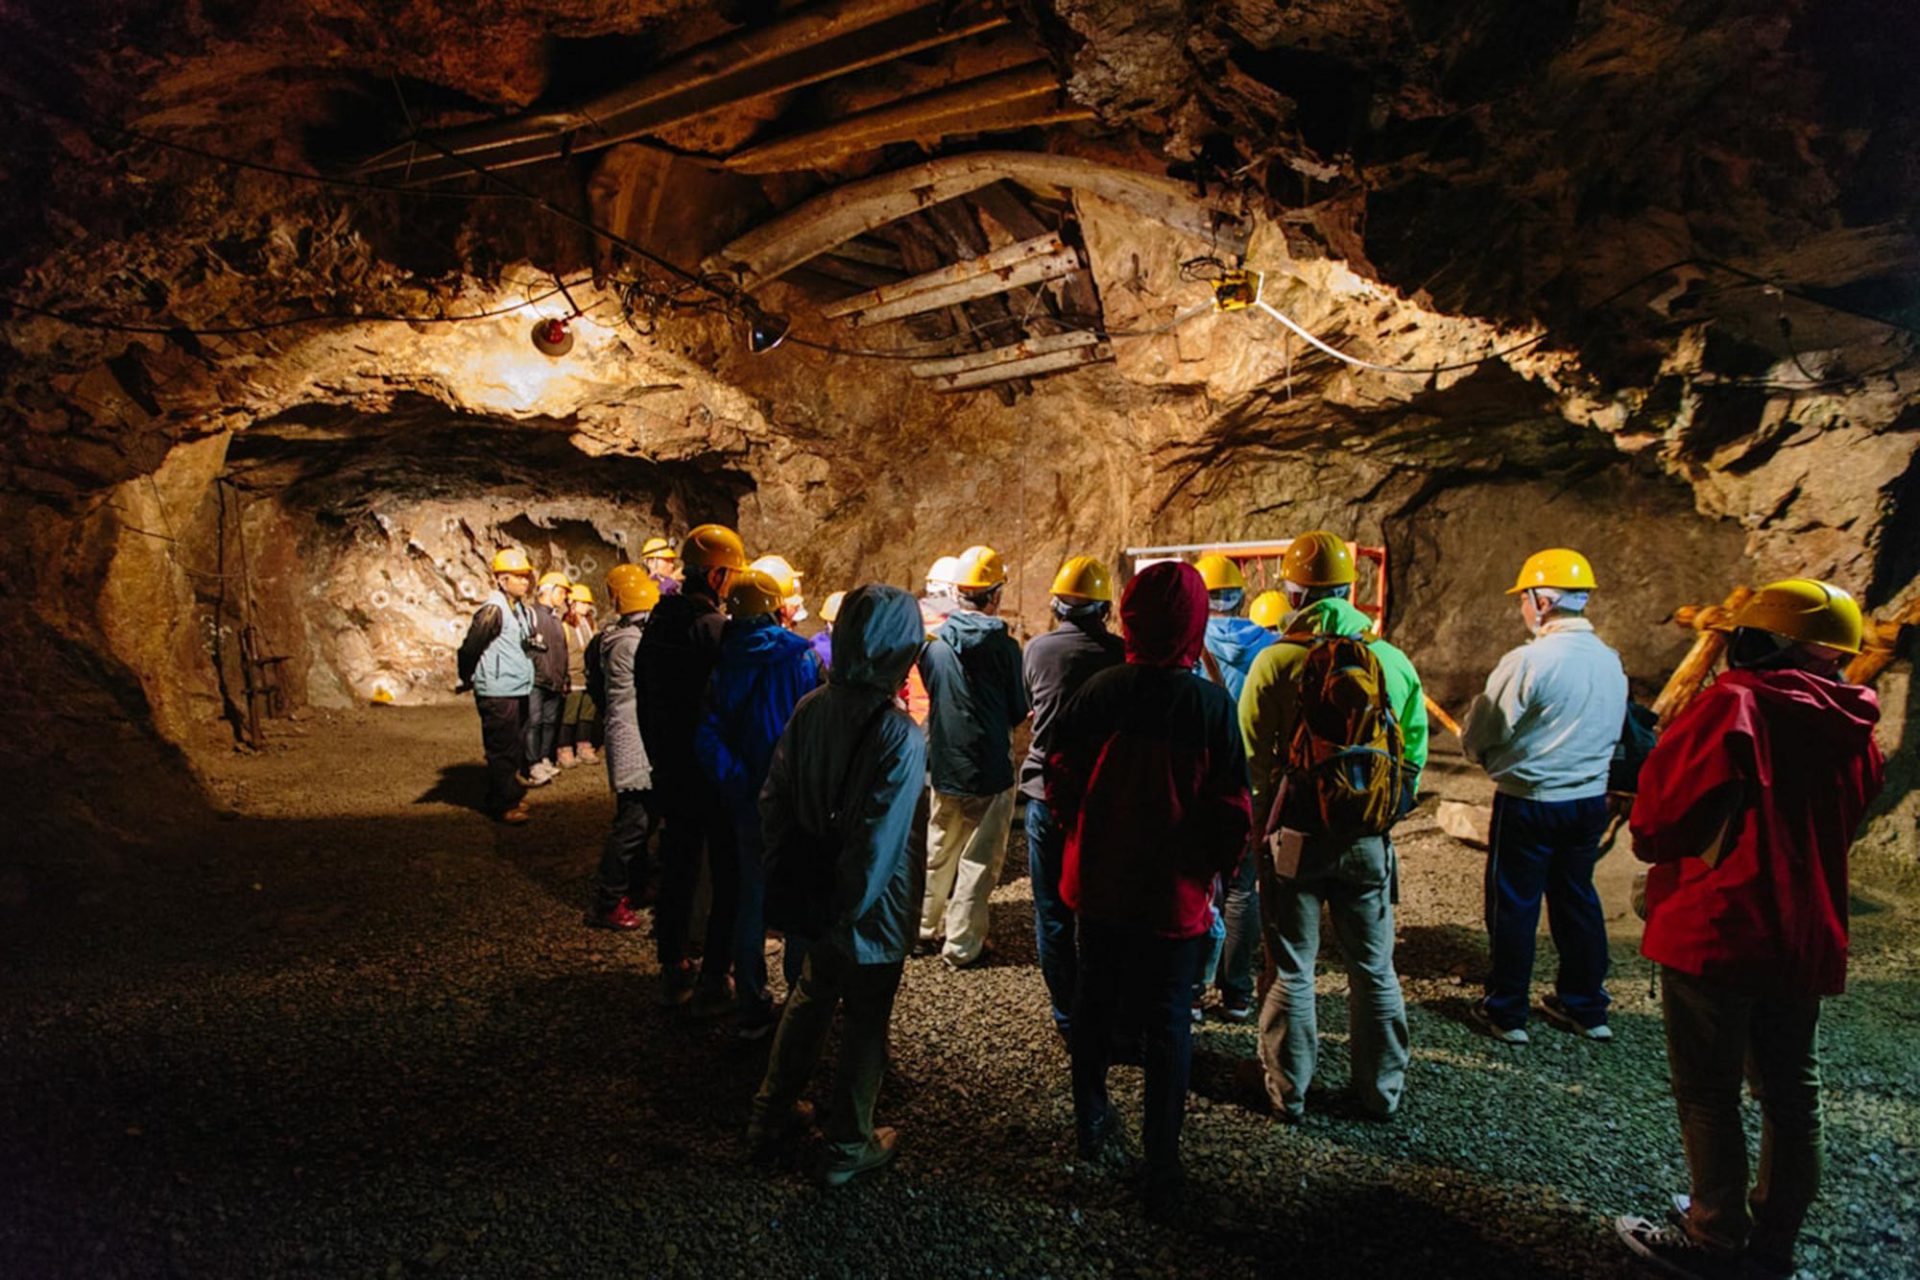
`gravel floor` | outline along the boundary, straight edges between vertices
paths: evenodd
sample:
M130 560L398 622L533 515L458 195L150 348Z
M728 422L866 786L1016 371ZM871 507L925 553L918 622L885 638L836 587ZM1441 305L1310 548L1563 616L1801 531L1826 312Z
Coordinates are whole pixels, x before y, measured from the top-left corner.
M992 964L960 975L913 960L899 1002L882 1118L902 1131L899 1167L868 1184L824 1194L798 1174L759 1176L742 1166L742 1126L766 1052L652 1007L654 967L645 943L582 928L579 918L608 805L599 771L575 770L535 796L536 824L502 831L468 808L480 787L471 711L452 708L336 712L307 721L262 756L208 761L210 787L234 812L189 846L154 845L67 908L7 924L0 987L0 1270L11 1276L539 1275L1233 1275L1604 1276L1633 1274L1607 1225L1616 1212L1654 1210L1685 1183L1654 1004L1623 907L1624 854L1601 877L1617 921L1615 1044L1597 1047L1542 1028L1527 1049L1495 1047L1462 1024L1484 948L1476 923L1480 857L1416 817L1404 831L1400 958L1416 1046L1405 1109L1391 1126L1313 1116L1301 1130L1278 1128L1246 1105L1250 1030L1206 1027L1183 1149L1198 1192L1186 1229L1145 1227L1118 1182L1073 1162L1064 1058L1048 1025L1034 960L1023 853L995 896ZM1802 1250L1807 1275L1920 1276L1920 941L1912 906L1862 892L1853 994L1827 1006L1829 1181ZM1345 1006L1322 1001L1325 1083L1345 1078ZM1118 1097L1137 1106L1138 1072L1117 1070ZM1337 963L1322 973L1323 996L1345 991Z

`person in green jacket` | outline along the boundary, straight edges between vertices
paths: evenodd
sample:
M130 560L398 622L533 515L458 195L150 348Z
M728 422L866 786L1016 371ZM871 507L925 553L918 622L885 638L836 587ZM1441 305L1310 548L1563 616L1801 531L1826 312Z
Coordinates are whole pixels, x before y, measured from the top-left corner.
M1353 1106L1378 1119L1390 1118L1399 1104L1410 1052L1403 996L1393 963L1396 870L1393 846L1388 835L1349 836L1312 832L1286 867L1260 847L1264 936L1277 973L1260 1009L1258 1042L1267 1088L1276 1117L1299 1123L1318 1056L1314 980L1322 903L1326 904L1349 971ZM1349 545L1332 533L1313 531L1293 540L1283 561L1282 576L1293 613L1283 622L1281 639L1256 658L1240 698L1239 711L1252 780L1257 823L1271 810L1297 717L1297 677L1310 649L1300 638L1315 635L1365 636L1372 623L1349 599L1357 574ZM1417 777L1427 758L1427 719L1420 679L1405 654L1380 639L1371 641L1402 736L1406 763Z

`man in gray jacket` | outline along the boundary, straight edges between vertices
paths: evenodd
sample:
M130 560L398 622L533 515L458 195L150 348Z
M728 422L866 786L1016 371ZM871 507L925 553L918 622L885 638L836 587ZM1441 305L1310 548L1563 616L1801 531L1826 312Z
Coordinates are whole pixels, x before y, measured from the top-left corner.
M827 929L808 947L800 980L784 1007L766 1074L754 1101L748 1139L755 1160L770 1160L785 1142L806 1129L812 1114L799 1100L823 1050L836 1008L844 1008L840 1056L827 1128L828 1154L822 1180L835 1187L891 1161L896 1133L871 1123L885 1068L890 1017L906 957L915 941L925 868L908 854L908 841L925 769L924 735L897 702L897 695L925 640L920 611L913 598L895 587L868 585L846 595L835 627L835 660L826 685L800 700L775 749L759 804L769 865L808 833L839 838Z
M589 685L596 671L601 687L595 692L604 714L604 750L610 785L616 796L616 811L600 863L595 903L585 919L589 925L624 931L638 929L643 922L635 910L634 862L643 853L654 826L652 772L640 731L634 659L648 617L661 595L657 582L637 565L622 563L609 571L606 586L618 618L589 644Z
M1508 1044L1525 1044L1537 923L1544 894L1559 962L1555 994L1543 998L1542 1010L1550 1020L1587 1039L1610 1040L1605 982L1609 961L1604 915L1592 878L1608 816L1606 796L1610 766L1626 715L1628 684L1617 654L1596 635L1584 612L1594 584L1592 568L1577 550L1552 549L1530 556L1509 594L1520 596L1521 617L1534 639L1504 656L1466 716L1462 736L1466 756L1486 769L1497 785L1485 886L1485 908L1492 956L1485 998L1474 1006L1475 1018L1492 1037Z

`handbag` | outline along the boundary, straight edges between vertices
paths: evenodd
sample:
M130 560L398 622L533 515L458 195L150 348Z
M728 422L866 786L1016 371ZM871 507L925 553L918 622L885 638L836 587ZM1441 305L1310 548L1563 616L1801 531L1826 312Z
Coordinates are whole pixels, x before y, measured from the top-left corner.
M833 796L823 832L814 832L798 824L767 852L765 883L765 918L768 926L791 936L815 940L825 934L832 923L834 890L837 882L839 860L846 840L845 819L858 805L847 793L867 738L891 706L891 699L884 699L863 725L851 748L845 771Z

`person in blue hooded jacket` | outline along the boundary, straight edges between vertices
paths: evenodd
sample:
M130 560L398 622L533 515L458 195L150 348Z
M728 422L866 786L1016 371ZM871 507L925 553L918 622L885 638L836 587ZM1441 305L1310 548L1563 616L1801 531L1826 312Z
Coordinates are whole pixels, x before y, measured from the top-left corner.
M759 804L767 849L779 852L801 831L838 836L826 928L808 947L799 982L784 1008L763 1082L754 1100L747 1139L754 1159L765 1162L808 1127L812 1112L799 1101L823 1051L837 1009L842 1015L839 1059L825 1131L829 1151L822 1180L836 1186L888 1164L894 1153L894 1130L873 1125L873 1111L885 1073L890 1016L907 955L916 940L925 864L908 847L926 769L927 740L896 697L925 640L920 611L913 598L897 588L869 584L847 594L836 625L835 658L826 686L801 700L776 747Z
M735 822L739 880L734 936L734 970L738 1034L755 1040L771 1032L776 1022L766 972L764 859L757 797L766 778L775 747L799 701L819 685L821 669L808 641L778 624L783 599L779 583L765 571L750 568L731 585L725 601L728 617L695 741L696 756ZM801 939L786 939L786 969L790 987L798 974Z

